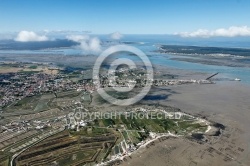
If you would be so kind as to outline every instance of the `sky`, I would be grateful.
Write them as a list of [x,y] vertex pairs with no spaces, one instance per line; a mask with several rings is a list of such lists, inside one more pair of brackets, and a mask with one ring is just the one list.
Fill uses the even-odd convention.
[[[178,34],[184,37],[190,37],[202,35],[206,37],[224,33],[238,34],[239,30],[241,35],[250,35],[250,0],[143,0],[55,0],[0,0],[0,33],[27,31],[37,32],[45,30],[52,31],[64,30],[67,31],[90,31],[95,34],[107,34],[115,32],[119,32],[123,34]],[[219,28],[223,28],[223,33]]]

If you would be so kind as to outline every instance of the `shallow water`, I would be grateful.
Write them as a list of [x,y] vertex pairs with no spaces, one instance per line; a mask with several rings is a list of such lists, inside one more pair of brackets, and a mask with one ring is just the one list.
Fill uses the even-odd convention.
[[[219,47],[226,47],[230,46],[239,47],[240,42],[236,45],[229,45],[233,42],[225,42],[219,41],[211,42],[213,41],[208,42],[202,41],[204,42],[199,42],[194,40],[190,41],[186,41],[181,39],[177,40],[173,39],[166,39],[166,36],[159,35],[154,36],[150,35],[140,36],[136,36],[132,36],[125,37],[120,43],[127,41],[130,41],[126,44],[139,48],[148,56],[150,60],[153,65],[160,65],[169,67],[198,72],[203,72],[211,74],[219,72],[218,77],[223,78],[227,80],[233,80],[238,77],[244,83],[250,85],[250,68],[246,67],[232,67],[217,65],[210,65],[191,62],[179,61],[170,58],[176,58],[176,55],[167,54],[163,54],[155,52],[158,48],[159,44],[170,44],[195,45],[193,44],[204,46],[204,45],[213,46],[215,45]],[[32,54],[57,55],[57,54],[69,56],[74,55],[82,55],[86,54],[80,49],[76,47],[69,48],[48,49],[44,50],[0,50],[0,54]],[[138,57],[128,54],[123,53],[122,56],[129,58],[135,61],[138,61]],[[243,47],[247,44],[245,43],[241,45]],[[182,58],[182,56],[178,55],[178,58]],[[190,58],[198,58],[196,57],[187,57]],[[247,62],[241,62],[244,63],[249,63]]]

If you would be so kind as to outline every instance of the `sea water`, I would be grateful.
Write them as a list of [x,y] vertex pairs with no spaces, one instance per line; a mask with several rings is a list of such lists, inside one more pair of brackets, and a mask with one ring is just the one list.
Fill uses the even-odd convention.
[[[220,65],[210,65],[191,62],[179,61],[171,58],[176,58],[176,55],[165,53],[164,54],[157,52],[160,45],[165,45],[163,44],[172,45],[189,45],[202,46],[225,47],[237,47],[248,48],[250,44],[247,39],[241,40],[242,39],[237,39],[238,42],[230,41],[225,41],[221,39],[213,40],[199,40],[195,39],[187,40],[176,37],[163,35],[125,35],[125,37],[118,42],[119,44],[124,43],[136,47],[144,52],[148,56],[150,60],[153,65],[160,65],[172,68],[187,70],[198,72],[202,72],[206,73],[211,74],[219,72],[221,77],[226,78],[229,80],[233,80],[238,77],[242,82],[250,85],[250,68],[246,67],[232,67]],[[74,55],[85,55],[84,51],[76,47],[71,47],[69,48],[60,48],[40,50],[0,50],[0,54],[48,54],[52,55],[61,54],[69,56]],[[124,56],[135,60],[137,59],[129,54],[124,54]],[[99,36],[103,41],[108,40],[107,36]],[[183,56],[178,55],[178,59]],[[196,58],[194,57],[188,57],[191,58]]]

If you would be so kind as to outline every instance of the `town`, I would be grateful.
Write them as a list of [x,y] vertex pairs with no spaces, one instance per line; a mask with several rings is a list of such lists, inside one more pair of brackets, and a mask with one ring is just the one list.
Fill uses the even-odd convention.
[[[0,101],[0,109],[9,105],[14,104],[26,97],[49,93],[54,93],[73,90],[90,92],[91,93],[99,88],[112,87],[129,87],[133,86],[138,87],[144,87],[149,81],[151,86],[164,86],[173,85],[190,84],[194,83],[199,84],[210,84],[214,82],[207,80],[200,80],[192,79],[188,80],[168,79],[164,79],[146,80],[146,71],[142,68],[138,70],[129,69],[121,68],[119,70],[111,72],[111,74],[104,74],[100,75],[100,82],[96,83],[95,79],[89,78],[83,78],[86,71],[78,70],[69,72],[62,69],[60,70],[57,68],[50,68],[50,70],[59,70],[59,72],[55,74],[53,74],[35,71],[25,71],[14,73],[4,73],[0,75],[0,92],[1,96]],[[34,67],[34,64],[15,62],[15,66],[26,65],[30,65]],[[87,71],[89,76],[91,71]]]
[[[115,111],[107,112],[96,106],[91,105],[94,93],[100,88],[125,87],[131,87],[140,88],[146,86],[148,80],[154,86],[164,86],[188,84],[193,84],[214,83],[208,80],[189,80],[167,79],[146,80],[146,72],[144,68],[136,69],[121,68],[110,73],[104,72],[100,76],[99,82],[91,78],[91,70],[71,69],[57,67],[52,64],[15,62],[3,62],[1,66],[9,72],[0,73],[0,91],[1,95],[0,102],[1,109],[0,148],[2,153],[0,155],[0,163],[4,163],[8,162],[12,165],[32,165],[34,160],[41,164],[47,164],[56,161],[60,163],[66,162],[60,158],[64,155],[61,152],[52,159],[48,158],[48,153],[56,154],[57,150],[61,150],[63,146],[68,153],[68,156],[75,158],[73,163],[97,163],[104,165],[119,161],[131,154],[141,147],[147,146],[152,140],[164,137],[174,137],[186,134],[190,136],[197,132],[204,133],[208,130],[219,131],[217,127],[211,127],[212,123],[181,112],[177,109],[170,107],[163,108],[145,107],[146,106],[136,107],[132,106],[129,110],[124,110],[118,109]],[[79,120],[74,117],[80,111],[86,115],[96,113],[104,113],[108,114],[117,113],[119,117],[102,118],[98,117],[91,118],[87,116]],[[55,145],[50,145],[51,150],[44,149],[51,139],[55,141]],[[82,159],[80,154],[72,153],[78,150],[88,156]],[[160,115],[164,119],[153,118],[154,114]],[[82,148],[78,149],[74,146],[78,146],[78,142],[83,142],[79,144]],[[182,116],[178,119],[173,118],[177,114]],[[128,114],[135,115],[136,118],[131,118]],[[90,143],[91,147],[87,146],[86,142]],[[65,137],[63,142],[60,137]],[[143,124],[149,124],[149,128]],[[150,113],[146,118],[143,116]],[[204,137],[203,141],[208,139]],[[70,140],[73,135],[74,139]],[[96,148],[92,146],[96,144]],[[82,136],[87,138],[82,139]],[[187,120],[191,122],[184,122]]]

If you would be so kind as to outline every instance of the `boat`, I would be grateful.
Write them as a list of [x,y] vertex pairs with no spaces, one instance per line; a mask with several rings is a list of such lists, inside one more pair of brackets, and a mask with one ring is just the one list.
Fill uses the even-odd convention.
[[241,81],[241,79],[237,78],[235,78],[235,81]]

